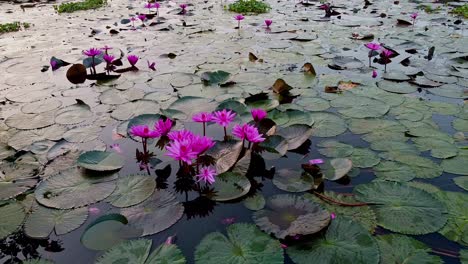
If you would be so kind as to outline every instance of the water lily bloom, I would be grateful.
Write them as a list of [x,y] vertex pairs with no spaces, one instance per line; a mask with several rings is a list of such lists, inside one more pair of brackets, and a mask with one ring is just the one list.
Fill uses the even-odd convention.
[[418,14],[419,13],[415,12],[411,14],[410,13],[410,17],[412,20],[416,20],[417,16],[418,18]]
[[323,10],[329,10],[331,6],[329,5],[331,4],[326,3],[319,6],[319,8]]
[[376,78],[378,75],[377,71],[375,70],[373,70],[372,74],[372,78]]
[[371,50],[375,50],[376,51],[381,49],[381,45],[377,43],[371,43],[373,42],[365,44],[366,47]]
[[186,12],[187,4],[181,4],[178,6],[182,9],[181,12],[183,14],[187,13]]
[[132,65],[130,66],[135,66],[139,59],[138,56],[134,55],[128,55],[127,58],[128,62]]
[[384,64],[384,72],[386,72],[386,66],[391,62],[390,58],[393,54],[393,52],[391,50],[385,49],[380,53],[382,63]]
[[195,122],[204,123],[213,121],[213,114],[211,113],[205,112],[201,112],[194,115],[193,114],[192,120]]
[[146,19],[146,15],[144,14],[139,14],[138,17],[138,19],[142,21],[143,23]]
[[309,164],[313,165],[322,164],[324,163],[324,160],[322,159],[311,159],[313,160],[309,160]]
[[264,22],[267,28],[269,28],[273,21],[270,19],[266,19]]
[[331,213],[330,216],[330,217],[332,220],[336,218],[336,214],[335,213]]
[[173,141],[165,148],[169,151],[166,155],[175,159],[176,160],[184,162],[190,165],[192,164],[192,160],[196,158],[197,157],[197,153],[193,150],[191,141],[187,139],[188,140],[174,141]]
[[213,121],[214,121],[221,126],[226,127],[233,121],[236,116],[236,113],[230,110],[224,109],[223,110],[214,112],[213,115]]
[[171,119],[168,118],[165,120],[160,119],[154,126],[155,131],[160,135],[158,136],[166,136],[170,131],[173,125],[173,123]]
[[203,154],[205,152],[215,145],[215,142],[210,137],[195,135],[193,135],[190,139],[192,143],[192,149],[199,155]]
[[154,71],[156,71],[155,64],[155,62],[150,63],[147,59],[148,68]]
[[188,139],[190,139],[194,136],[192,132],[188,130],[179,130],[177,131],[173,131],[168,133],[167,135],[170,140],[176,141],[180,141]]
[[158,10],[160,8],[160,4],[157,2],[155,2],[152,7],[156,8]]
[[96,48],[91,48],[88,50],[83,51],[83,54],[90,57],[94,57],[99,55],[101,54],[101,50]]
[[138,19],[134,16],[132,16],[131,15],[130,20],[132,22],[132,26],[134,29],[134,22]]
[[258,122],[265,118],[267,116],[267,112],[265,110],[261,109],[252,109],[251,112],[251,114],[255,122]]
[[243,140],[248,140],[249,142],[256,143],[262,142],[265,140],[259,132],[257,128],[254,126],[249,124],[245,124],[243,125],[235,125],[233,128],[232,134],[237,137]]
[[150,12],[151,12],[151,8],[153,7],[152,3],[145,3],[144,7],[149,9],[147,10]]
[[383,56],[387,58],[388,58],[393,55],[393,52],[391,50],[385,49],[384,49],[381,54]]
[[57,61],[53,60],[51,60],[50,63],[50,65],[52,69],[52,71],[54,71],[58,69],[58,65]]
[[238,28],[240,28],[240,21],[244,20],[245,17],[241,14],[237,14],[239,15],[234,16],[234,18],[237,22],[238,20]]
[[138,125],[136,126],[132,126],[130,130],[130,133],[131,135],[143,138],[155,138],[159,136],[158,132],[156,131],[150,130],[148,126],[146,125]]
[[111,55],[105,54],[103,57],[104,61],[106,61],[106,63],[110,64],[114,61],[115,57]]
[[200,169],[200,173],[195,176],[200,180],[197,181],[204,181],[204,182],[209,184],[213,184],[215,181],[214,177],[216,176],[216,170],[210,166],[208,167],[201,167]]

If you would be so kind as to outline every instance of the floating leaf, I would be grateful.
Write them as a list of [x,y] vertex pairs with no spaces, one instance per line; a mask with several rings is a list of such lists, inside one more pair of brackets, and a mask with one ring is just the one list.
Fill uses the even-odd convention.
[[49,112],[34,114],[28,114],[20,113],[14,114],[10,116],[5,120],[5,124],[10,127],[25,130],[42,128],[50,126],[54,124],[55,111],[49,111]]
[[310,201],[300,196],[290,195],[275,195],[268,198],[265,209],[263,209],[254,213],[253,218],[257,226],[265,232],[267,233],[271,233],[278,238],[283,239],[288,236],[301,235],[307,235],[316,233],[328,226],[330,219],[330,214],[319,205]]
[[327,157],[334,157],[341,158],[350,156],[354,151],[354,150],[353,146],[346,144],[340,142],[335,140],[326,140],[317,144],[319,153]]
[[441,175],[443,170],[438,164],[429,159],[415,155],[410,154],[406,153],[396,152],[387,152],[385,158],[387,159],[399,162],[404,164],[408,166],[412,169],[414,173],[416,178],[433,178],[437,177]]
[[216,159],[216,170],[218,174],[224,173],[234,166],[235,162],[236,163],[243,148],[242,142],[232,141],[225,141],[221,142],[216,142],[215,146],[210,149],[207,153],[209,155]]
[[464,188],[463,189],[468,191],[468,176],[463,176],[459,177],[453,178],[453,180],[457,186],[458,185],[460,188]]
[[2,221],[0,221],[0,239],[3,239],[9,235],[17,230],[21,226],[26,215],[24,211],[22,206],[18,203],[8,203],[6,204],[0,205],[0,214],[2,217]]
[[60,109],[56,112],[55,121],[56,123],[64,125],[69,125],[78,124],[90,119],[94,115],[92,114],[90,106],[79,100],[76,104],[68,106],[64,108]]
[[[412,93],[417,91],[418,87],[405,82],[396,82],[386,81],[384,80],[377,83],[378,87],[386,91],[396,93],[403,94]],[[405,74],[404,76],[409,79]]]
[[343,133],[347,130],[347,126],[345,122],[339,117],[337,115],[325,112],[318,112],[316,113],[312,113],[310,114],[313,120],[315,121],[313,125],[313,135],[317,137],[333,137],[339,135]]
[[133,139],[140,141],[138,138],[132,137],[134,136],[130,133],[130,129],[134,126],[144,125],[148,126],[149,129],[154,129],[154,125],[162,118],[162,116],[158,114],[142,114],[144,115],[140,115],[136,116],[129,120],[127,127],[127,134]]
[[364,148],[354,148],[353,154],[352,155],[348,157],[352,162],[355,167],[362,168],[367,168],[372,167],[376,165],[380,162],[380,158],[372,151],[368,149]]
[[336,217],[331,223],[325,234],[319,237],[287,248],[287,253],[296,264],[309,264],[313,260],[317,260],[321,263],[347,263],[351,260],[356,263],[367,264],[378,264],[380,260],[380,255],[378,246],[376,242],[369,232],[365,228],[359,224],[346,217]]
[[156,187],[156,182],[154,178],[144,175],[128,175],[119,177],[116,183],[116,189],[107,199],[113,206],[118,207],[127,207],[132,206],[138,204],[142,202],[152,195]]
[[454,129],[458,130],[456,131],[468,132],[468,120],[462,119],[456,119],[452,121],[452,126],[453,124]]
[[314,185],[314,180],[313,176],[308,173],[304,172],[295,171],[288,169],[280,169],[275,175],[272,182],[276,187],[282,190],[290,192],[302,192],[313,189]]
[[445,225],[447,218],[445,206],[430,194],[426,192],[404,184],[395,182],[386,182],[385,181],[359,185],[355,187],[354,191],[357,200],[370,203],[377,216],[378,224],[392,231],[407,234],[411,234],[415,235],[426,234],[438,231]]
[[468,153],[466,150],[462,155],[462,152],[459,156],[452,158],[443,160],[441,164],[439,165],[442,167],[443,171],[454,174],[461,175],[468,175],[468,166],[465,165],[468,164]]
[[236,264],[258,263],[279,264],[283,264],[283,253],[281,249],[279,241],[273,239],[268,235],[260,231],[255,225],[242,223],[237,223],[227,227],[227,237],[219,232],[211,233],[205,236],[195,250],[195,262],[202,264],[217,264],[225,262]]
[[119,214],[108,214],[98,218],[87,227],[84,232],[81,236],[80,241],[86,248],[94,250],[105,250],[110,248],[120,243],[125,240],[130,238],[137,237],[141,234],[141,230],[134,229],[129,227],[127,219],[123,216]]
[[86,220],[88,216],[88,208],[84,207],[70,210],[57,210],[38,205],[36,205],[26,221],[24,230],[27,235],[34,238],[46,238],[54,230],[56,235],[62,235],[72,231],[80,227]]
[[156,190],[150,198],[139,204],[134,206],[121,209],[121,214],[125,216],[129,221],[130,225],[138,229],[143,229],[143,236],[154,234],[158,233],[172,226],[183,216],[184,208],[181,203],[178,202],[174,194],[165,190]]
[[[322,205],[327,210],[336,214],[338,218],[343,216],[349,218],[355,222],[359,223],[372,233],[373,233],[377,225],[376,215],[372,209],[368,206],[349,206],[341,205],[324,200],[321,199],[315,195],[307,193],[304,196],[304,197]],[[354,198],[354,197],[330,191],[325,191],[323,195],[343,204],[358,204],[361,203]]]
[[411,167],[401,163],[397,162],[386,161],[382,161],[382,162],[373,168],[375,174],[377,178],[389,181],[404,182],[412,180],[415,176],[415,174]]
[[249,180],[243,175],[235,173],[229,172],[224,173],[220,174],[216,177],[215,183],[211,187],[214,189],[215,195],[209,198],[215,201],[227,201],[236,199],[241,197],[247,194],[251,188],[251,184]]
[[117,170],[123,167],[124,163],[123,157],[113,152],[97,151],[89,151],[80,155],[77,161],[79,166],[90,170],[99,171],[110,171]]
[[220,84],[224,83],[229,79],[230,75],[230,73],[220,70],[213,72],[206,72],[202,73],[201,78],[201,80],[205,82],[207,84]]
[[243,203],[246,208],[250,210],[256,211],[260,210],[264,208],[266,202],[264,197],[261,193],[257,193],[253,196],[247,197],[244,201]]
[[448,219],[447,223],[439,232],[444,236],[453,241],[455,241],[465,246],[468,246],[468,209],[466,205],[467,197],[467,193],[456,192],[438,191],[433,194],[447,207],[448,211]]
[[431,150],[431,156],[444,159],[453,157],[457,155],[458,153],[458,148],[453,144],[446,141],[435,138],[414,138],[413,140],[417,148],[421,151],[426,151]]
[[379,117],[385,115],[389,111],[390,107],[386,104],[384,102],[366,97],[360,96],[355,96],[348,95],[339,97],[331,101],[331,106],[339,108],[338,112],[348,117],[355,118],[372,118]]
[[67,209],[84,206],[90,204],[103,200],[109,196],[114,191],[115,187],[114,177],[110,176],[105,176],[99,177],[95,176],[91,177],[83,173],[82,171],[75,167],[61,172],[42,181],[38,186],[35,192],[36,199],[41,204],[45,206],[60,209]]
[[322,165],[321,166],[321,170],[323,174],[324,177],[329,180],[334,181],[338,180],[346,175],[352,169],[353,165],[352,161],[350,159],[342,158],[337,158],[327,161]]
[[289,150],[293,150],[298,148],[299,147],[312,136],[313,130],[310,126],[297,124],[288,127],[279,129],[277,133],[277,134],[281,136],[286,140],[288,145],[287,149]]
[[147,100],[139,100],[135,101],[126,103],[116,106],[115,110],[111,113],[111,117],[115,118],[115,119],[123,121],[128,120],[136,116],[144,114],[154,114],[159,113],[159,109],[160,107],[158,103],[153,101]]
[[405,263],[409,263],[442,264],[443,262],[439,256],[431,255],[431,249],[423,243],[417,240],[410,237],[396,234],[390,234],[386,235],[377,236],[377,240],[380,248],[381,256],[381,263],[384,264]]

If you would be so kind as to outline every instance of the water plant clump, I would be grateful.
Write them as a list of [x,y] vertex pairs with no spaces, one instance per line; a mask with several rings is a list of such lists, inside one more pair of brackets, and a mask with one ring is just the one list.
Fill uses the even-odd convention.
[[457,7],[451,10],[451,13],[455,14],[459,16],[461,16],[465,18],[468,18],[468,4],[464,4],[464,5]]
[[235,2],[230,4],[229,3],[228,9],[233,12],[242,13],[267,13],[271,8],[268,4],[262,1],[256,0],[239,0]]
[[30,24],[25,22],[10,22],[12,23],[8,23],[0,24],[0,34],[2,33],[15,32],[21,30],[22,28],[26,29],[30,27]]
[[70,13],[78,11],[96,9],[104,6],[107,4],[107,0],[86,0],[84,1],[64,3],[63,3],[59,5],[55,5],[54,8],[58,13]]

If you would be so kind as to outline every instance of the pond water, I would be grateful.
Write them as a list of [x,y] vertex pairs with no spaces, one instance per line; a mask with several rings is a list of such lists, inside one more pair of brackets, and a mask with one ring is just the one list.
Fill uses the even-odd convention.
[[[22,31],[0,35],[0,216],[0,263],[13,263],[41,259],[37,263],[153,263],[336,263],[468,263],[468,105],[468,53],[466,21],[448,12],[465,2],[383,1],[332,1],[332,9],[340,13],[327,18],[320,2],[266,1],[273,7],[268,14],[246,15],[239,29],[225,1],[189,1],[186,14],[180,14],[179,2],[161,1],[160,15],[142,22],[127,20],[138,13],[148,13],[141,1],[112,0],[103,8],[66,14],[56,14],[52,4],[45,3],[23,6],[2,2],[0,23],[18,21],[31,23],[31,27]],[[242,147],[235,137],[224,140],[223,128],[214,122],[208,124],[206,132],[217,144],[207,152],[219,174],[213,185],[195,183],[166,152],[167,141],[150,141],[148,151],[155,154],[147,165],[141,166],[142,141],[128,133],[133,124],[153,126],[156,120],[169,118],[175,121],[172,131],[184,129],[203,135],[202,123],[193,122],[191,117],[198,112],[231,109],[238,114],[226,130],[230,135],[235,124],[252,122],[250,110],[256,107],[268,111],[267,118],[256,124],[267,140],[252,146],[252,151]],[[72,85],[67,78],[69,64],[52,71],[51,63],[86,64],[82,50],[111,46],[108,52],[123,61],[123,67],[116,63],[115,80],[92,80]],[[382,44],[369,63],[369,49],[364,45],[371,42]],[[129,53],[138,56],[137,69],[130,67],[126,57]],[[312,159],[322,159],[324,164],[306,166]],[[417,8],[429,4],[435,12],[429,13]],[[388,49],[393,53],[388,59],[378,54]],[[273,19],[273,24],[267,29],[264,19]],[[315,74],[308,72],[306,63],[312,64]],[[97,72],[104,72],[103,63],[97,66]],[[410,15],[419,12],[414,22]],[[154,61],[156,70],[147,67]],[[209,188],[198,192],[199,185]],[[84,76],[75,70],[78,79]]]

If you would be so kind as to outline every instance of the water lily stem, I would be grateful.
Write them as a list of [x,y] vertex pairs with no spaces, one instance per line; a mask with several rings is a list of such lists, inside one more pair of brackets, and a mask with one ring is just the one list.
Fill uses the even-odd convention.
[[206,136],[206,124],[207,123],[203,122],[203,136]]
[[367,203],[356,203],[350,204],[352,203],[347,203],[335,200],[329,197],[319,193],[315,191],[314,190],[314,195],[315,195],[321,199],[331,203],[337,204],[343,206],[357,207],[358,206],[365,206],[370,205]]
[[369,56],[369,67],[371,67],[371,56]]
[[227,140],[227,129],[225,126],[224,129],[225,140]]

